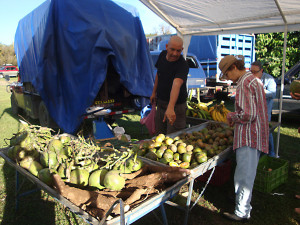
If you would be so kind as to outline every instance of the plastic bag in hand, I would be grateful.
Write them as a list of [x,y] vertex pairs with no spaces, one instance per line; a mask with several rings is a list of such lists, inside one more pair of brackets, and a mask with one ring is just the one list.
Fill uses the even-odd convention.
[[155,133],[155,119],[156,109],[155,105],[154,106],[153,104],[150,112],[147,116],[143,117],[140,121],[140,123],[146,126],[148,130],[150,135],[156,134]]

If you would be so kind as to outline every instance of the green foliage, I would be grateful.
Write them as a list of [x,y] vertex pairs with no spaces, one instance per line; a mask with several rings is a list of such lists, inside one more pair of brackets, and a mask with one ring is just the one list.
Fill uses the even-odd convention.
[[[283,55],[284,33],[269,33],[267,34],[260,34],[256,35],[256,42],[255,46],[256,52],[256,58],[261,61],[264,65],[264,70],[275,77],[279,77],[281,75]],[[300,42],[300,31],[290,32],[287,35],[286,63],[285,72],[286,72],[294,65],[300,60],[300,48],[299,50]]]
[[11,64],[15,66],[17,66],[17,61],[13,45],[6,45],[0,44],[0,65],[7,64]]

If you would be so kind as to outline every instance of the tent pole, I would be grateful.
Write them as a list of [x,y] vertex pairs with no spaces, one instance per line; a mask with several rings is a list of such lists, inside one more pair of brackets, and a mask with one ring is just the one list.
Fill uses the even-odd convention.
[[278,121],[279,123],[277,135],[276,152],[276,158],[278,158],[279,147],[280,137],[280,127],[281,123],[282,109],[282,101],[284,86],[284,80],[285,70],[286,54],[287,36],[287,24],[285,24],[284,39],[283,55],[282,70],[281,80],[280,99],[279,116]]

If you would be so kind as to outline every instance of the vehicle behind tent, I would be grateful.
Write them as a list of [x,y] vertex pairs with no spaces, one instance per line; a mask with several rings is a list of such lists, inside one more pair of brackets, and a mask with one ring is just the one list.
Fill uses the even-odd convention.
[[151,96],[153,85],[152,66],[149,51],[141,22],[134,7],[124,4],[117,4],[109,0],[97,1],[93,0],[79,1],[66,0],[62,1],[56,0],[48,0],[19,21],[18,27],[16,32],[14,45],[20,71],[21,91],[12,91],[12,104],[14,104],[15,112],[20,108],[25,109],[26,113],[33,118],[46,119],[52,119],[64,132],[75,133],[84,119],[83,115],[90,106],[98,106],[107,107],[112,109],[111,115],[126,112],[133,107],[132,103],[136,103],[141,109],[143,99]]

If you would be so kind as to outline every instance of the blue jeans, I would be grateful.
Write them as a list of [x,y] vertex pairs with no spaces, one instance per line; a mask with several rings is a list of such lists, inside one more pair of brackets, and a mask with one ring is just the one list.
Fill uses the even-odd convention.
[[235,199],[236,204],[234,213],[238,216],[242,218],[250,218],[250,213],[252,208],[250,204],[252,196],[252,192],[255,178],[256,174],[256,171],[259,159],[260,153],[261,152],[256,149],[246,146],[236,149],[236,161],[237,163],[235,171],[234,179],[234,183],[236,196],[236,201]]
[[269,134],[269,151],[268,155],[272,157],[275,157],[275,153],[274,146],[273,136],[271,132]]

